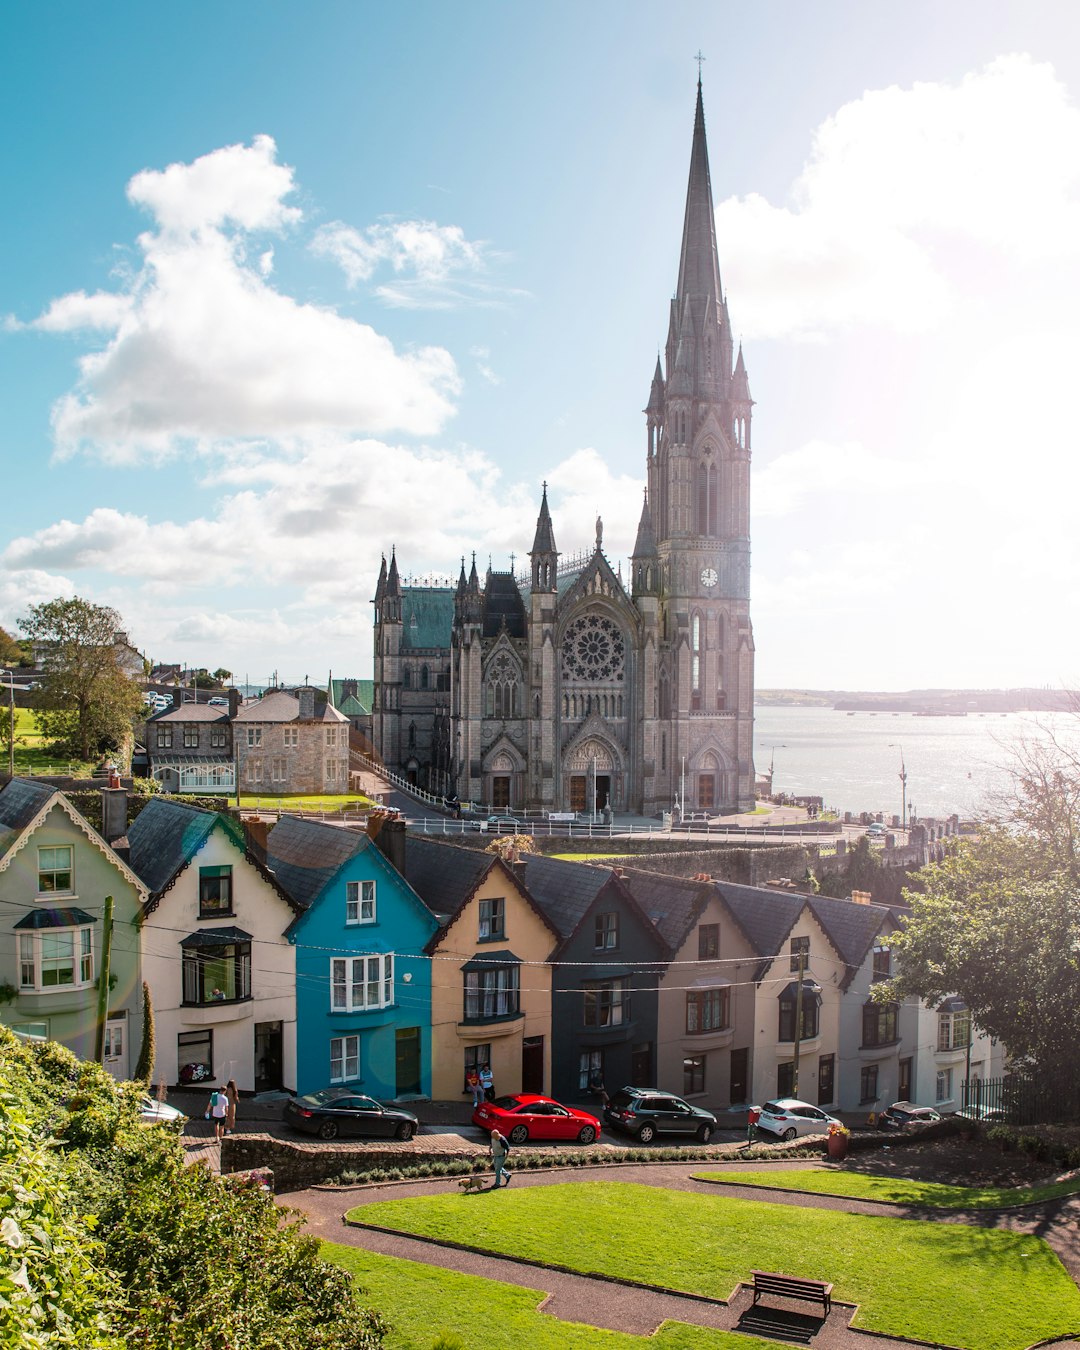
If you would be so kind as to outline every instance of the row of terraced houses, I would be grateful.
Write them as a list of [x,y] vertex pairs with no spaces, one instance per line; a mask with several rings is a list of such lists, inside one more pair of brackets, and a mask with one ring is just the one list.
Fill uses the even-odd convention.
[[154,1080],[174,1085],[237,1083],[242,1091],[309,1091],[340,1082],[385,1099],[464,1099],[468,1068],[490,1062],[498,1092],[535,1091],[586,1102],[597,1086],[655,1085],[717,1110],[787,1094],[793,1085],[798,1010],[799,1096],[836,1109],[870,1112],[901,1098],[954,1107],[965,1079],[1000,1073],[1002,1051],[973,1028],[963,1004],[879,1003],[871,992],[893,970],[889,941],[902,916],[885,906],[537,856],[509,862],[483,851],[408,835],[402,822],[384,819],[365,833],[286,817],[271,826],[152,797],[128,826],[128,797],[121,788],[104,792],[102,830],[95,830],[62,793],[38,781],[14,779],[0,793],[0,1016],[9,1025],[62,1041],[82,1056],[92,1056],[105,896],[115,900],[104,1062],[121,1079],[131,1073],[139,1047],[142,981],[149,986],[157,1024]]

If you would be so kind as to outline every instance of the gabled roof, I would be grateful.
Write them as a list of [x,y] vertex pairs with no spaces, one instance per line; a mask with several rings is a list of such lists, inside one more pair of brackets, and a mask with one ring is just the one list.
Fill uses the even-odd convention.
[[700,915],[715,893],[711,883],[672,877],[663,874],[619,867],[620,879],[660,934],[673,956],[678,951],[699,919]]
[[612,870],[538,855],[526,855],[514,866],[515,873],[522,877],[532,897],[549,919],[563,940],[572,935],[601,890],[612,878]]
[[330,703],[347,717],[364,716],[370,713],[373,703],[374,681],[369,679],[330,679]]
[[409,835],[406,842],[406,878],[424,901],[439,917],[441,926],[428,945],[429,952],[439,945],[460,914],[473,898],[478,888],[493,870],[501,872],[558,942],[562,936],[547,914],[534,900],[518,874],[497,855],[474,849]]
[[11,860],[24,846],[52,809],[56,805],[85,836],[89,842],[104,856],[144,898],[147,889],[140,878],[76,809],[64,794],[49,786],[21,778],[12,778],[0,792],[0,871],[5,870]]
[[367,834],[284,815],[269,833],[266,861],[267,866],[300,909],[307,909],[331,880],[350,859],[372,846]]
[[[234,722],[281,723],[300,720],[300,701],[294,694],[283,690],[274,690],[264,694],[262,698],[244,705],[237,713]],[[306,721],[341,723],[347,722],[347,718],[329,703],[323,694],[321,703],[317,692],[313,719],[302,719]]]
[[866,958],[879,935],[890,928],[898,926],[897,917],[892,907],[876,904],[861,904],[846,900],[814,895],[808,898],[809,906],[837,950],[845,965],[845,969],[840,981],[840,988],[846,988]]
[[504,627],[512,638],[523,639],[526,635],[526,617],[522,596],[514,576],[510,573],[488,572],[483,598],[482,621],[482,636],[488,638],[497,636]]
[[171,722],[199,722],[203,723],[224,722],[229,721],[229,710],[227,706],[216,705],[212,706],[208,703],[196,703],[192,702],[170,707],[146,719],[147,723]]
[[759,956],[770,960],[779,954],[792,928],[808,902],[809,896],[715,881],[715,886],[746,935],[752,946]]
[[449,649],[454,618],[454,590],[449,587],[407,587],[402,589],[401,651],[417,650]]
[[154,797],[147,803],[128,830],[129,855],[133,869],[151,894],[143,912],[152,913],[163,896],[174,884],[215,829],[223,829],[244,857],[274,889],[290,908],[297,910],[297,905],[247,842],[241,826],[225,813],[204,811],[179,802]]

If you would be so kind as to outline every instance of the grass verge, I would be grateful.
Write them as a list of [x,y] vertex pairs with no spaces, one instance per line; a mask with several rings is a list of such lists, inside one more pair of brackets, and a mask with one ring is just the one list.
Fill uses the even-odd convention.
[[849,1171],[819,1168],[811,1170],[765,1170],[713,1171],[696,1174],[694,1179],[805,1192],[903,1205],[973,1209],[990,1209],[1040,1202],[1080,1193],[1080,1176],[1047,1184],[1018,1187],[970,1187],[917,1181],[901,1177],[866,1175]]
[[440,1331],[456,1334],[467,1347],[484,1346],[486,1350],[581,1350],[646,1350],[775,1350],[774,1344],[747,1336],[665,1321],[654,1336],[644,1337],[562,1321],[537,1309],[544,1296],[542,1272],[537,1272],[537,1288],[523,1288],[337,1244],[322,1243],[322,1255],[348,1271],[363,1286],[365,1301],[380,1312],[390,1327],[384,1342],[387,1350],[429,1350]]
[[241,794],[239,806],[243,809],[296,809],[319,810],[329,812],[344,809],[352,809],[374,805],[365,794],[349,793],[332,795],[284,795],[278,796]]
[[439,1195],[383,1202],[350,1211],[350,1217],[418,1235],[469,1243],[490,1251],[722,1298],[755,1267],[834,1282],[835,1298],[860,1304],[854,1324],[883,1334],[906,1336],[977,1350],[1011,1350],[1080,1331],[1080,1292],[1041,1238],[962,1225],[874,1217],[693,1194],[607,1181],[484,1193],[476,1196]]

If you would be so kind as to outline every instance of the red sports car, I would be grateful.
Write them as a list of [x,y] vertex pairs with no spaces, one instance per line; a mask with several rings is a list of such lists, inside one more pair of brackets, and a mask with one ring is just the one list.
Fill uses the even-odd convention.
[[476,1107],[472,1117],[473,1124],[489,1132],[496,1128],[516,1146],[530,1139],[561,1140],[575,1140],[583,1144],[594,1143],[600,1132],[601,1124],[598,1118],[587,1112],[567,1107],[549,1098],[534,1094],[520,1093],[515,1095],[499,1097]]

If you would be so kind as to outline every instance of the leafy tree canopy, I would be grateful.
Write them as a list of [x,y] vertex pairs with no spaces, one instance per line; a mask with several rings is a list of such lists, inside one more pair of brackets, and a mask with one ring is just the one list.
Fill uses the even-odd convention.
[[19,664],[25,655],[17,640],[0,626],[0,666],[9,667]]
[[882,996],[920,995],[933,1005],[952,993],[966,1000],[976,1024],[1005,1044],[1013,1061],[1051,1089],[1074,1082],[1075,1047],[1080,1041],[1080,762],[1068,745],[1045,737],[1019,748],[1007,820],[989,821],[977,839],[961,842],[950,856],[918,873],[919,889],[904,892],[911,905],[910,919],[893,940],[899,973]]
[[33,606],[19,624],[29,639],[40,649],[44,674],[38,691],[33,696],[34,715],[43,733],[56,744],[86,760],[106,749],[123,749],[131,738],[133,722],[142,708],[142,695],[136,683],[122,670],[114,637],[122,625],[117,611],[78,598],[58,599]]

